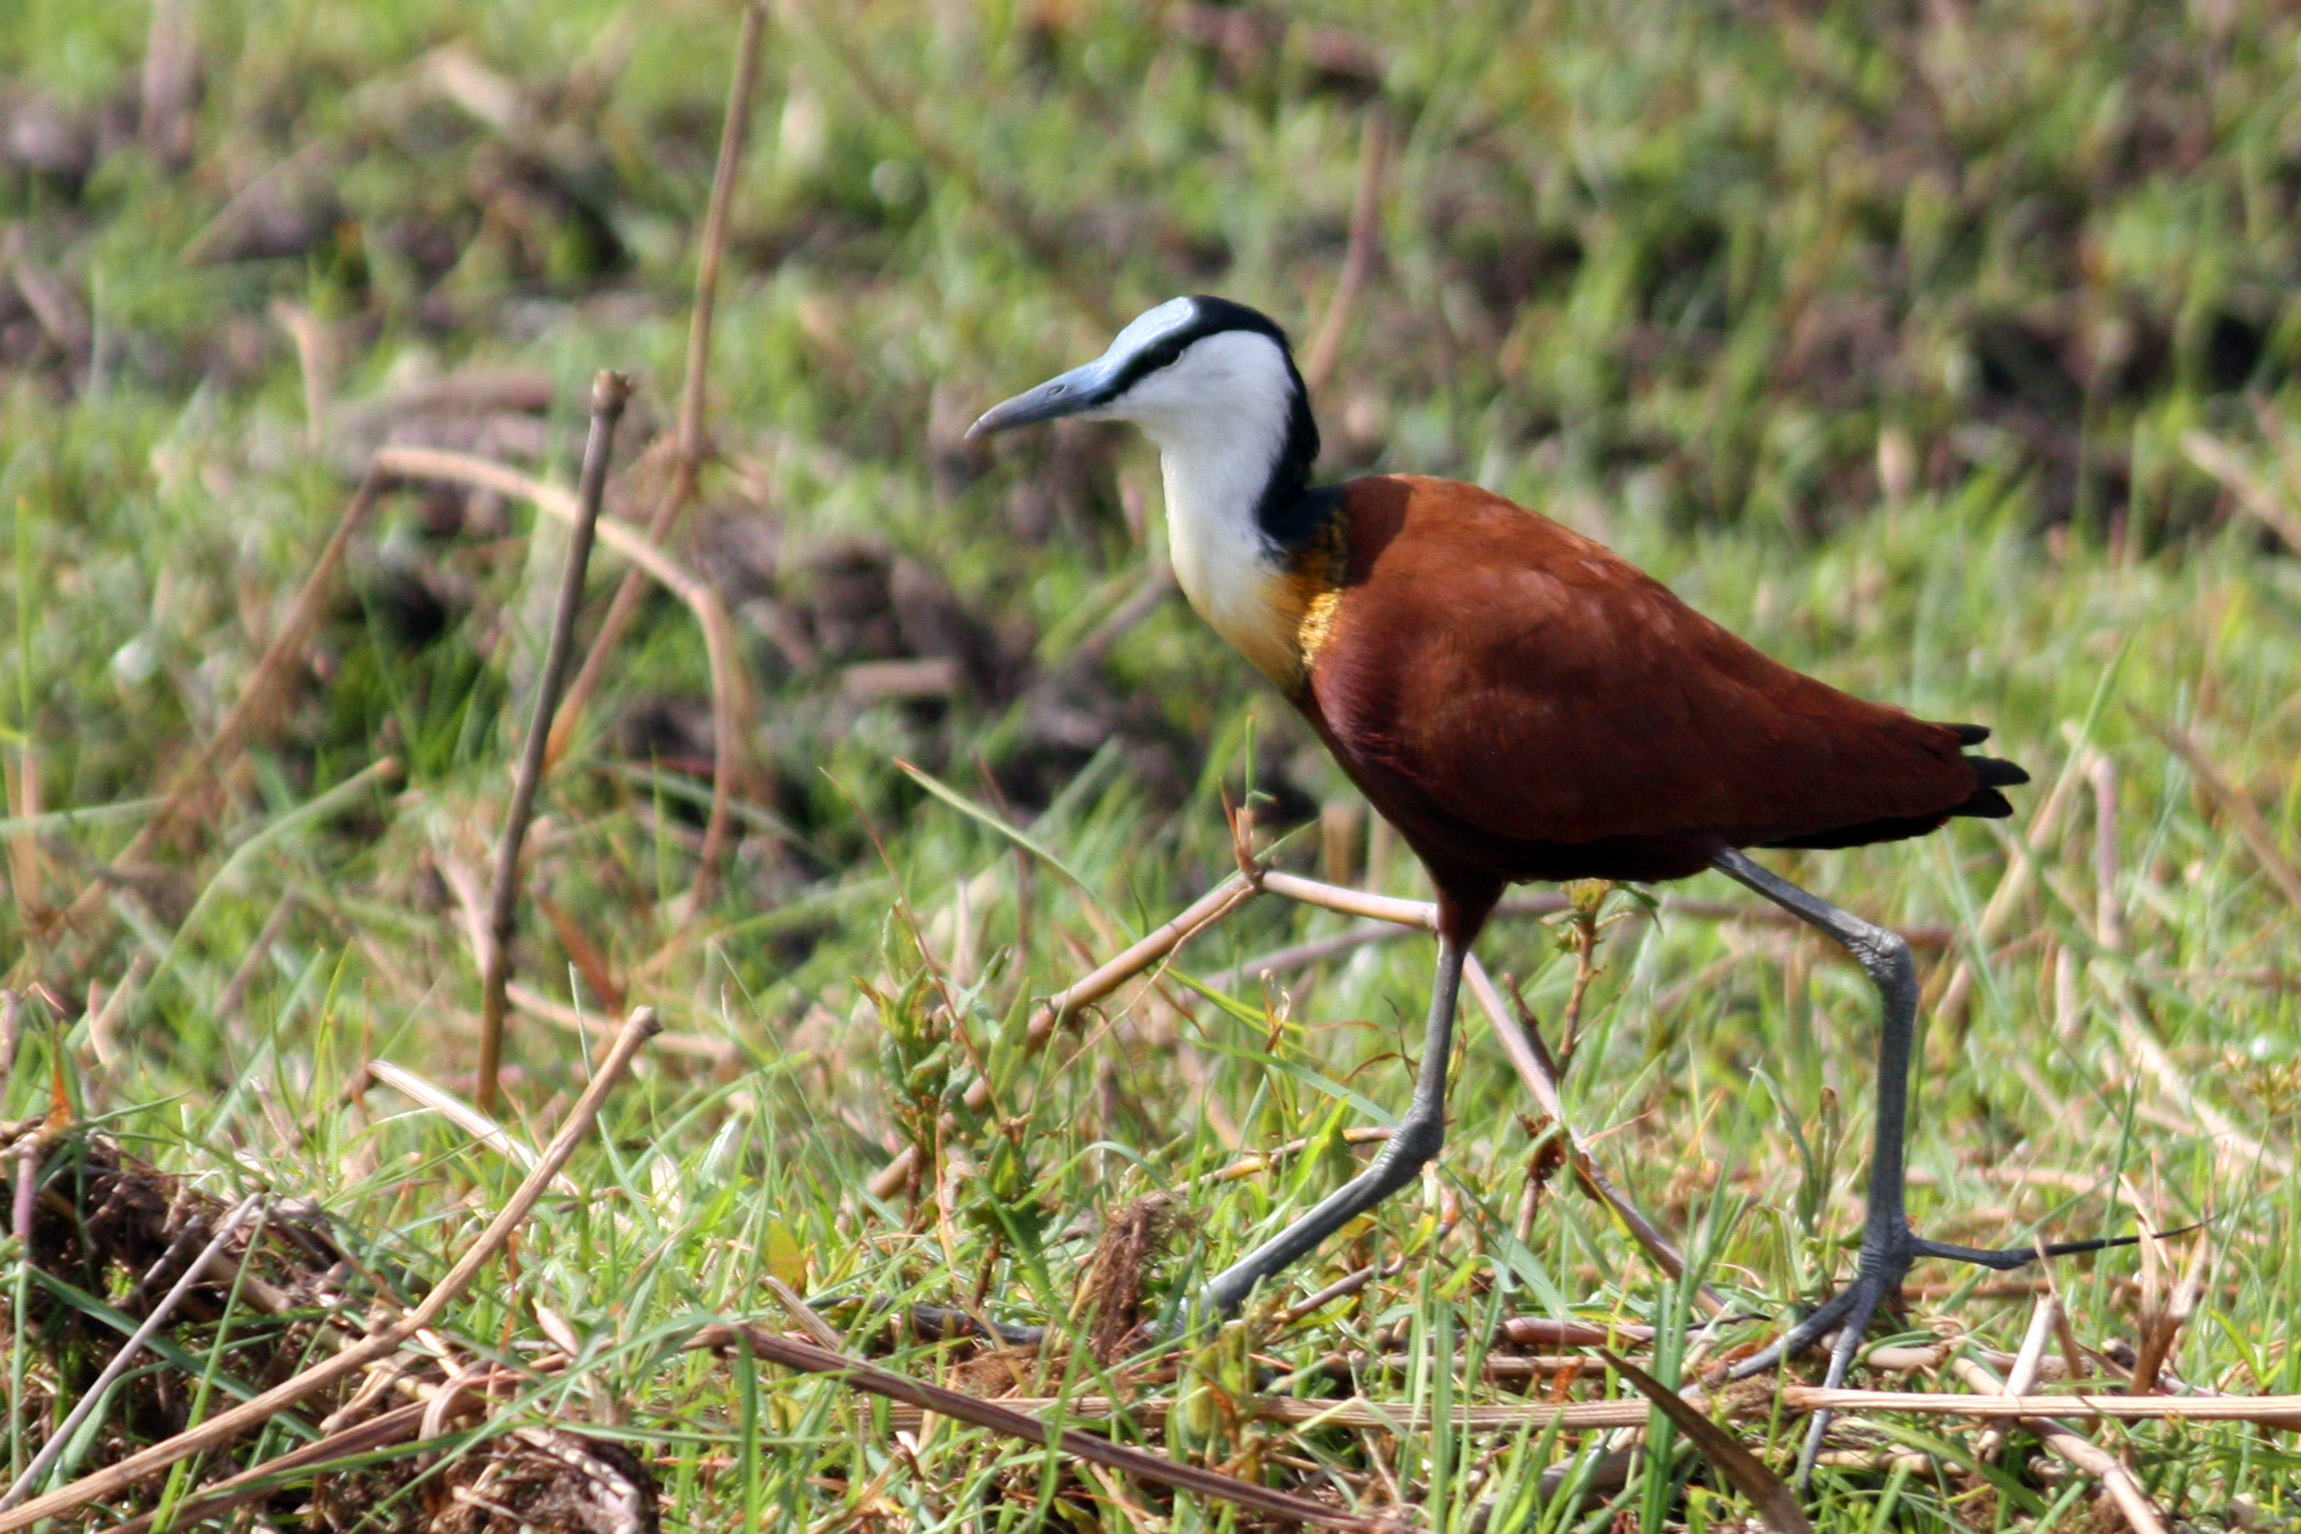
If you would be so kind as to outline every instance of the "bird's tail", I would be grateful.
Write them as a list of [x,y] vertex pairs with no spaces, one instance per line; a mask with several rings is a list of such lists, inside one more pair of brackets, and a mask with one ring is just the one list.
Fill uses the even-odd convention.
[[[1975,768],[1979,781],[1975,792],[1948,812],[1952,816],[1998,819],[2010,817],[2013,812],[2011,804],[1998,790],[2031,782],[2029,774],[2017,764],[2000,758],[1968,755],[1963,759]],[[1991,733],[1988,727],[1974,724],[1954,724],[1947,727],[1956,733],[1961,746],[1980,745]]]

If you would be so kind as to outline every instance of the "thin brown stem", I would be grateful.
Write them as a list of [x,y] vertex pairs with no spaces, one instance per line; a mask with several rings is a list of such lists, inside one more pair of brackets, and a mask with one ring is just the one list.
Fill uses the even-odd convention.
[[216,1227],[209,1242],[123,1344],[93,1382],[82,1391],[79,1400],[33,1460],[0,1497],[0,1510],[13,1506],[42,1479],[75,1438],[85,1420],[105,1398],[111,1386],[128,1370],[149,1340],[161,1328],[194,1286],[206,1275],[210,1263],[261,1202],[253,1195],[241,1201]]
[[[1613,1212],[1653,1260],[1674,1278],[1685,1276],[1685,1256],[1661,1229],[1612,1184],[1564,1113],[1559,1091],[1556,1066],[1537,1031],[1521,1028],[1475,956],[1465,966],[1465,986],[1487,1014],[1495,1034],[1524,1083],[1563,1135],[1568,1160],[1582,1185]],[[1713,1317],[1730,1309],[1708,1284],[1694,1290],[1693,1303]]]
[[1388,1280],[1403,1272],[1410,1262],[1428,1257],[1452,1232],[1460,1220],[1460,1202],[1450,1189],[1444,1191],[1438,1224],[1428,1241],[1412,1251],[1402,1251],[1385,1263],[1365,1265],[1276,1313],[1271,1323],[1276,1329],[1291,1326],[1337,1300],[1355,1295],[1376,1280]]
[[[391,1410],[273,1458],[213,1484],[173,1510],[173,1527],[188,1528],[214,1519],[246,1503],[276,1493],[282,1479],[297,1473],[318,1475],[337,1461],[351,1459],[416,1436],[428,1406],[418,1402]],[[161,1516],[156,1511],[101,1530],[98,1534],[147,1534]]]
[[[745,7],[702,238],[687,344],[682,392],[675,427],[671,478],[645,525],[648,541],[660,544],[694,494],[704,453],[708,371],[716,299],[729,235],[730,215],[756,91],[765,18],[763,8],[755,2]],[[609,661],[637,613],[644,590],[644,574],[635,567],[623,575],[549,736],[546,761],[555,764],[562,758]],[[739,720],[722,716],[714,722],[721,732],[740,728]]]
[[[1598,913],[1613,886],[1605,881],[1585,881],[1569,888],[1571,900],[1569,926],[1575,959],[1575,973],[1561,1023],[1561,1042],[1555,1053],[1556,1072],[1561,1078],[1570,1068],[1578,1044],[1584,1008],[1589,988],[1599,971],[1595,956],[1601,929]],[[1530,1015],[1524,1019],[1531,1029]]]
[[[708,896],[712,876],[732,836],[732,801],[743,766],[741,753],[750,714],[747,686],[739,661],[732,621],[716,590],[679,565],[640,531],[604,513],[597,520],[597,541],[637,566],[670,591],[691,611],[702,633],[710,679],[715,726],[713,788],[690,910],[699,910]],[[453,451],[407,446],[378,450],[377,466],[411,478],[445,479],[528,500],[541,511],[572,526],[579,517],[575,499],[564,490],[487,459]]]
[[1301,371],[1304,383],[1314,397],[1331,381],[1354,307],[1370,273],[1381,228],[1381,195],[1387,180],[1391,144],[1388,116],[1379,102],[1369,105],[1363,123],[1360,169],[1344,260],[1329,305],[1304,352]]
[[578,517],[569,543],[555,615],[524,750],[499,849],[490,902],[489,943],[484,953],[480,1052],[475,1102],[481,1114],[493,1114],[498,1091],[501,1049],[512,938],[516,935],[521,850],[545,768],[546,744],[573,641],[573,632],[595,534],[615,427],[629,399],[630,383],[622,374],[602,370],[593,381],[590,427],[578,491]]
[[[744,1349],[758,1357],[798,1371],[833,1375],[846,1385],[1028,1442],[1057,1448],[1068,1456],[1135,1475],[1140,1479],[1223,1500],[1281,1518],[1338,1528],[1377,1531],[1395,1527],[1389,1520],[1353,1513],[1124,1445],[1097,1434],[1051,1424],[998,1403],[894,1373],[847,1354],[785,1337],[757,1326],[715,1325],[699,1330],[689,1346],[717,1350]],[[1076,1415],[1059,1402],[1052,1405],[1055,1415]]]
[[[1049,998],[1027,1023],[1024,1048],[1031,1051],[1043,1046],[1064,1022],[1080,1008],[1103,998],[1129,979],[1161,961],[1185,941],[1254,896],[1257,891],[1244,875],[1234,873],[1161,927],[1059,993]],[[989,1101],[991,1089],[987,1079],[979,1079],[968,1087],[965,1100],[968,1107],[980,1111]]]
[[[2135,1534],[2166,1534],[2166,1524],[2136,1479],[2119,1460],[2066,1423],[2043,1415],[2019,1414],[2018,1424],[2071,1466],[2098,1479]],[[1975,1390],[2010,1401],[2022,1401],[2022,1395],[2000,1382],[1987,1368],[1968,1358],[1952,1360],[1951,1370]]]

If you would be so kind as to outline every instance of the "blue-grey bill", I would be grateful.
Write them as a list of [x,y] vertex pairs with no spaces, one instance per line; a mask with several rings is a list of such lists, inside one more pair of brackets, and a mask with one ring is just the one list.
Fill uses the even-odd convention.
[[965,436],[972,439],[1012,428],[1085,412],[1107,402],[1110,370],[1101,359],[1061,375],[990,409],[969,428]]

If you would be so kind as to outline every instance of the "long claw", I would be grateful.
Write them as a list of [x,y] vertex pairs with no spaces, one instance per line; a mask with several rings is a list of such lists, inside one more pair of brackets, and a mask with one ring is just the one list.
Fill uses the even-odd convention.
[[2039,1258],[2054,1258],[2095,1253],[2138,1244],[2148,1239],[2167,1240],[2203,1228],[2208,1222],[2203,1221],[2170,1230],[2042,1244],[2025,1248],[1983,1249],[1919,1239],[1915,1243],[1916,1254],[1966,1262],[2002,1271],[2011,1271]]
[[[1865,1274],[1841,1293],[1840,1298],[1851,1298],[1825,1374],[1824,1389],[1838,1389],[1844,1382],[1874,1314],[1890,1287],[1898,1287],[1898,1279],[1892,1285],[1878,1276]],[[1799,1458],[1797,1484],[1802,1492],[1809,1486],[1813,1469],[1835,1413],[1825,1409],[1814,1413]]]

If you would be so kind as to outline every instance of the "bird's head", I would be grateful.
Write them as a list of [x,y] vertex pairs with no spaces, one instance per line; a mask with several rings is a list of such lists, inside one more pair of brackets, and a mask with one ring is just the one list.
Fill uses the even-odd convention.
[[[1160,446],[1227,433],[1243,422],[1268,422],[1277,429],[1277,447],[1309,422],[1307,399],[1284,334],[1270,318],[1253,309],[1219,297],[1179,297],[1149,310],[1127,325],[1100,357],[993,407],[968,429],[970,438],[1067,416],[1137,421]],[[1310,457],[1316,454],[1315,427],[1309,428]]]
[[1308,478],[1320,446],[1305,389],[1281,329],[1258,311],[1225,299],[1178,297],[1139,316],[1122,330],[1102,356],[992,408],[970,427],[969,438],[1067,416],[1139,423],[1160,451],[1170,559],[1177,581],[1195,609],[1283,687],[1301,683],[1300,615],[1289,573],[1295,551],[1311,541],[1324,517],[1305,517]]

